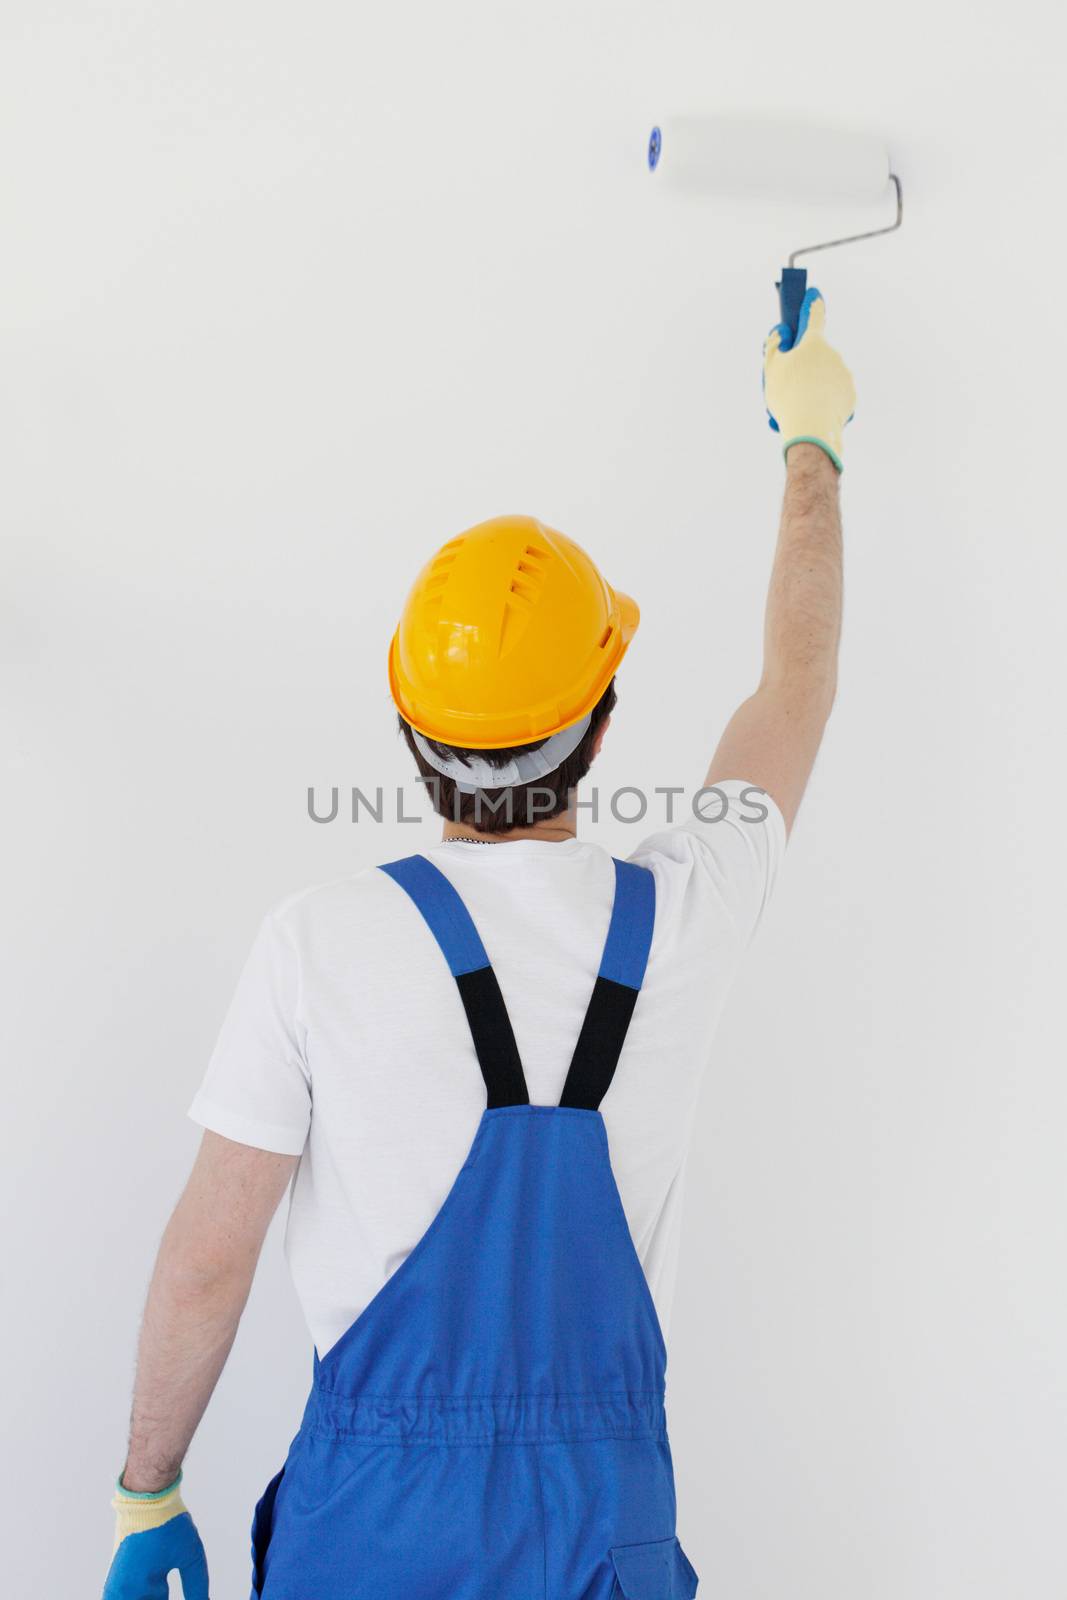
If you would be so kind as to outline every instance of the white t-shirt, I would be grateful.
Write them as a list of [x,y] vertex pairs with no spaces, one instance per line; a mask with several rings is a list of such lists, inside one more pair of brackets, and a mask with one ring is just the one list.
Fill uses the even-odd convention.
[[[401,888],[375,867],[287,898],[262,924],[190,1116],[201,1125],[237,1142],[302,1157],[293,1182],[286,1235],[286,1255],[316,1349],[324,1355],[407,1256],[437,1212],[467,1154],[485,1103],[485,1090],[456,983],[421,914]],[[683,1173],[694,1108],[716,1024],[740,959],[761,917],[785,846],[783,818],[768,796],[740,799],[745,783],[719,785],[732,799],[727,815],[717,822],[688,821],[647,836],[630,857],[656,874],[656,919],[648,967],[615,1077],[602,1105],[614,1170],[633,1238],[664,1326],[668,1320],[679,1243]],[[424,852],[455,885],[483,939],[512,1020],[532,1104],[557,1104],[600,963],[615,888],[612,858],[595,843],[518,840],[494,844],[443,842]]]

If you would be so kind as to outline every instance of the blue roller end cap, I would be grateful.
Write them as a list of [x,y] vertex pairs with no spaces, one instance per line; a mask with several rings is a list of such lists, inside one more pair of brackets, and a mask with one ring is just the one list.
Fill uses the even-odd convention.
[[651,131],[648,142],[647,155],[649,172],[654,172],[658,166],[662,149],[662,135],[659,126],[654,126]]

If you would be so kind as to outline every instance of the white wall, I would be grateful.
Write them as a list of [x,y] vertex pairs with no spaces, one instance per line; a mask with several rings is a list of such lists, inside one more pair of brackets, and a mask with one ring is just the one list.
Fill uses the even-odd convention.
[[[527,508],[579,538],[644,607],[601,783],[696,783],[716,733],[757,672],[760,610],[783,472],[759,405],[759,350],[784,249],[859,217],[667,200],[641,167],[648,123],[671,110],[799,111],[886,130],[907,190],[903,232],[819,263],[833,334],[855,369],[861,402],[847,445],[848,613],[840,699],[776,906],[723,1026],[690,1171],[688,1232],[670,1375],[682,1532],[709,1595],[932,1600],[1063,1594],[1067,1308],[1064,1291],[1061,758],[1064,659],[1062,21],[1049,4],[741,5],[456,1],[448,5],[8,3],[0,53],[0,322],[2,326],[5,1023],[5,1464],[18,1508],[12,1593],[96,1592],[110,1547],[109,1485],[121,1461],[135,1328],[154,1245],[196,1144],[183,1117],[259,914],[285,891],[412,847],[430,828],[315,827],[304,813],[307,784],[407,782],[384,682],[383,649],[407,580],[435,543],[485,514]],[[187,1465],[188,1498],[206,1535],[220,1597],[245,1592],[247,1513],[298,1420],[310,1353],[273,1240],[233,1359]]]

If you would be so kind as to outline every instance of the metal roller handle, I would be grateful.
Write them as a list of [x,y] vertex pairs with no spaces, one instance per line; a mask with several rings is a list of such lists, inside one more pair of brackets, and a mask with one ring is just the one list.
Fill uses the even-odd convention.
[[895,187],[896,197],[896,216],[893,222],[884,227],[799,248],[788,257],[788,265],[791,270],[799,256],[883,235],[896,230],[901,227],[903,206],[901,182],[896,174],[889,173],[890,180]]

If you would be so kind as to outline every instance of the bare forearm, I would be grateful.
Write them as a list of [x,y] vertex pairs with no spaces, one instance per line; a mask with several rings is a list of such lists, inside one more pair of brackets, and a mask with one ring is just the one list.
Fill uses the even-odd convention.
[[842,544],[837,471],[819,447],[800,443],[789,450],[783,507],[765,614],[763,675],[758,690],[739,707],[724,731],[705,780],[708,785],[740,778],[764,789],[774,798],[791,829],[834,701],[842,603]]
[[817,446],[799,443],[789,450],[785,493],[765,617],[763,686],[768,687],[795,707],[810,706],[813,713],[828,716],[835,692],[842,609],[842,536],[839,503],[838,474],[828,456]]
[[204,1274],[191,1260],[179,1226],[172,1222],[160,1249],[147,1300],[140,1336],[128,1455],[122,1481],[129,1490],[154,1493],[174,1480],[229,1354],[251,1284],[254,1260],[246,1273],[232,1270],[218,1275]]
[[136,1492],[155,1492],[173,1482],[229,1354],[252,1282],[267,1227],[296,1164],[295,1159],[238,1144],[206,1132],[190,1179],[164,1234],[149,1291],[140,1338],[128,1457],[122,1480],[125,1487]]

